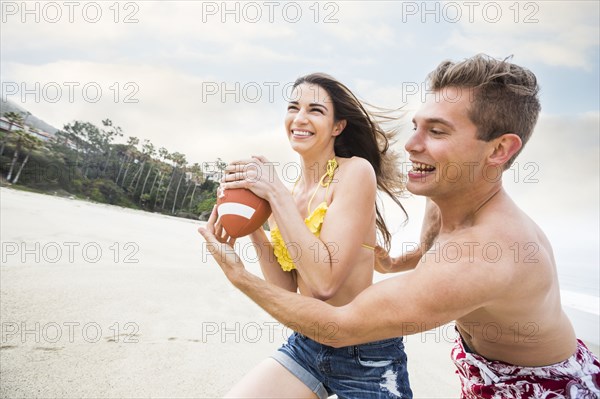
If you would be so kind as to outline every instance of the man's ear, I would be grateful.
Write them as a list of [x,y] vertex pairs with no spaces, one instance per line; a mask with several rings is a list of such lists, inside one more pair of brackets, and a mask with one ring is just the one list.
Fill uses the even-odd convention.
[[492,141],[493,145],[493,152],[488,157],[489,164],[493,166],[501,167],[509,161],[522,147],[522,142],[519,136],[513,133],[506,133]]
[[333,136],[337,136],[342,133],[342,132],[346,126],[347,122],[346,120],[340,120],[336,122],[335,123],[334,125]]

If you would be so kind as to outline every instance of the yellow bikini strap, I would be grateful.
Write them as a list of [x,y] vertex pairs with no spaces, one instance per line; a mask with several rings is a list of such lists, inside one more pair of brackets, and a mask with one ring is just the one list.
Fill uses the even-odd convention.
[[[336,170],[339,166],[335,158],[327,161],[326,173],[321,177],[319,182],[308,203],[308,216],[311,212],[311,204],[320,186],[326,188],[325,198],[327,198],[329,188],[330,184],[333,180],[334,174]],[[326,182],[325,179],[327,177],[329,178]]]
[[298,183],[302,177],[303,176],[299,176],[297,180],[295,182],[291,191],[292,197],[294,193],[294,191]]

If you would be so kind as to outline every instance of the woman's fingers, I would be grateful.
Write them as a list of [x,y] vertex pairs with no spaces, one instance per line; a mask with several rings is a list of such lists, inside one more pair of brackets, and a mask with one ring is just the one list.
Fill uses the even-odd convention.
[[223,190],[233,189],[246,188],[250,188],[250,185],[247,180],[240,180],[238,181],[231,182],[225,183],[221,183],[221,186]]
[[388,252],[385,249],[378,245],[376,245],[375,250],[375,269],[378,271],[384,271],[390,269],[392,262]]
[[220,182],[227,182],[240,181],[245,180],[254,181],[258,180],[259,172],[256,170],[249,169],[242,172],[233,172],[225,174],[222,178]]
[[251,166],[254,165],[254,167],[258,166],[259,162],[256,158],[248,158],[250,159],[238,160],[234,161],[228,164],[226,168],[225,167],[225,172],[235,172],[242,171]]
[[259,155],[253,155],[252,158],[258,160],[262,163],[267,163],[269,162],[265,156]]

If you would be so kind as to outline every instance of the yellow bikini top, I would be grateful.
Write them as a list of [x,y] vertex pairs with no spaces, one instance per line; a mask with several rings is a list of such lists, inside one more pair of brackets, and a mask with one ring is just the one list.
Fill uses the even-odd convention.
[[[330,183],[332,183],[335,170],[339,167],[335,157],[327,162],[327,170],[320,180],[308,203],[308,216],[304,221],[309,230],[317,237],[319,237],[321,229],[328,207],[326,200],[321,203],[310,213],[311,204],[320,186],[326,188],[325,199],[327,198]],[[286,244],[277,226],[274,226],[270,232],[274,253],[281,267],[285,271],[289,271],[297,269],[287,249]],[[362,244],[363,247],[374,250],[374,247],[366,244]],[[297,179],[292,190],[292,194],[297,184],[300,179]]]

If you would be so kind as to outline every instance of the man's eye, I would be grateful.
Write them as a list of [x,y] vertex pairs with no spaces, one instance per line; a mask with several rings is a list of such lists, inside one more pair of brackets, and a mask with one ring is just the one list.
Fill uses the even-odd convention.
[[430,130],[432,134],[436,135],[440,135],[444,134],[444,132],[436,129],[432,129]]

